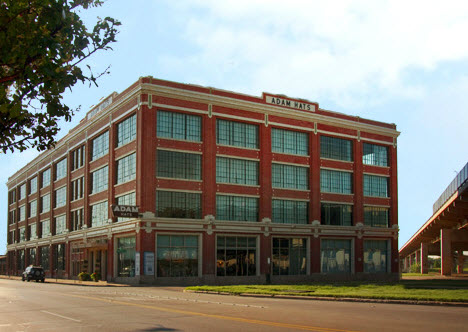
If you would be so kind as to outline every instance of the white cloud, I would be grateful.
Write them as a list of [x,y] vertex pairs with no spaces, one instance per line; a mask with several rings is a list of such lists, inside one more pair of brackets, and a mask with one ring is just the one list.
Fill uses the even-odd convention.
[[216,82],[234,72],[241,73],[250,86],[229,86],[234,90],[249,91],[258,87],[264,90],[320,99],[325,98],[333,99],[341,106],[349,108],[360,108],[364,102],[368,106],[394,96],[402,96],[406,98],[421,98],[425,92],[423,86],[402,80],[405,70],[413,68],[432,70],[441,62],[468,58],[468,43],[463,42],[468,26],[468,2],[462,1],[433,2],[429,1],[343,1],[339,2],[238,0],[234,1],[194,0],[171,2],[175,11],[190,17],[185,24],[186,39],[195,45],[197,50],[190,59],[177,58],[167,62],[168,66],[180,68],[196,65],[201,72],[206,73],[215,69],[219,73],[210,78]]

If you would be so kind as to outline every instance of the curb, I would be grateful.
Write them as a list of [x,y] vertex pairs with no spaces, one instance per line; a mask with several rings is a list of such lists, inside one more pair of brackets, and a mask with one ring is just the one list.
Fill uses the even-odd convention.
[[287,295],[263,294],[244,293],[236,294],[226,292],[204,291],[184,290],[184,292],[209,294],[216,295],[225,295],[246,297],[259,298],[266,298],[289,299],[295,300],[316,301],[326,301],[349,302],[374,303],[387,304],[395,304],[418,305],[444,306],[459,307],[468,307],[468,303],[462,302],[454,302],[432,301],[410,300],[377,299],[365,298],[334,297],[301,296]]
[[[101,281],[95,282],[83,281],[68,279],[64,279],[46,278],[44,283],[51,283],[65,285],[85,286],[94,287],[129,287],[129,285],[123,284],[118,284],[105,282]],[[11,280],[22,281],[21,277],[13,276],[7,277],[9,276],[0,276],[0,279]]]

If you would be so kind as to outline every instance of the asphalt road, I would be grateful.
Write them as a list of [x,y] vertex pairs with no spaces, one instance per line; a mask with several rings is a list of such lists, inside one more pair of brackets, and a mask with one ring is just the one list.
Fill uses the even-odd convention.
[[272,331],[299,330],[329,332],[354,331],[468,331],[468,307],[424,306],[412,305],[340,302],[240,297],[205,294],[183,293],[181,288],[139,287],[99,287],[28,282],[0,279],[0,331],[197,331]]

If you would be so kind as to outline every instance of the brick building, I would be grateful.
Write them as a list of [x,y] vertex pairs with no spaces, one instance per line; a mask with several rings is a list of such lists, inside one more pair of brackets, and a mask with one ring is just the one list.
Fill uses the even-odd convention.
[[[210,88],[143,77],[120,94],[113,93],[88,112],[85,118],[50,150],[43,153],[8,179],[8,273],[18,274],[29,264],[42,265],[51,277],[75,278],[80,271],[99,272],[109,281],[167,283],[241,283],[264,282],[269,278],[274,282],[329,279],[398,279],[398,238],[396,126],[320,109],[318,103],[265,93],[258,97]],[[115,218],[111,210],[111,204],[139,206],[139,218]]]

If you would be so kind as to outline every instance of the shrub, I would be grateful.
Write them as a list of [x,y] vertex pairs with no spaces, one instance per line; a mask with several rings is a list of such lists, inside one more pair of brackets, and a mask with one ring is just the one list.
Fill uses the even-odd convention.
[[411,265],[410,270],[411,273],[421,273],[421,265],[418,263],[413,263],[415,264]]
[[78,274],[78,277],[80,281],[91,281],[91,276],[86,272],[82,272]]
[[100,280],[101,278],[101,277],[100,273],[93,272],[95,273],[92,273],[90,277],[91,277],[92,280],[96,282]]

